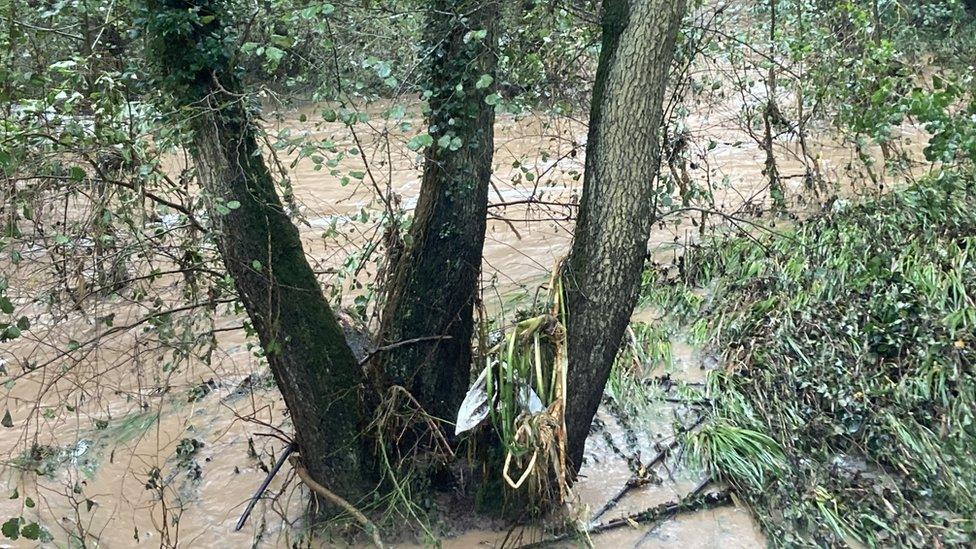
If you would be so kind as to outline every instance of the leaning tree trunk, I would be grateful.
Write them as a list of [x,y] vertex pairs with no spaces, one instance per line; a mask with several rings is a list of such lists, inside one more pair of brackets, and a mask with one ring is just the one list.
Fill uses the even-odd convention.
[[429,10],[427,41],[432,52],[428,122],[433,144],[427,148],[421,190],[409,236],[410,246],[397,264],[382,317],[381,333],[385,346],[394,346],[376,359],[373,366],[390,382],[405,386],[432,416],[453,420],[469,380],[474,303],[486,229],[487,199],[493,151],[494,108],[485,101],[492,90],[495,71],[494,27],[499,5],[492,0],[436,0]]
[[662,102],[679,25],[685,10],[685,0],[607,0],[604,6],[602,47],[592,99],[583,192],[576,230],[565,274],[568,303],[568,370],[566,418],[569,459],[577,472],[581,466],[585,442],[624,332],[636,302],[641,274],[647,255],[647,244],[655,214],[653,208],[654,182],[659,165],[659,131],[662,120]]
[[[220,4],[209,1],[156,0],[150,3],[149,35],[151,56],[160,69],[158,81],[176,105],[187,115],[192,133],[191,150],[199,183],[206,195],[211,227],[223,260],[264,349],[271,370],[291,416],[302,461],[315,480],[355,503],[365,492],[357,435],[361,426],[362,373],[306,259],[298,232],[284,211],[255,137],[256,129],[232,67],[231,53],[225,50]],[[181,22],[194,10],[200,19],[186,27]]]

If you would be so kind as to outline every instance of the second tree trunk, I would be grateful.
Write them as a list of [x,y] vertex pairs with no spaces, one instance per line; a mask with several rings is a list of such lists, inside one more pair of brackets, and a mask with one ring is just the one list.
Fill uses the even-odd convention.
[[576,472],[582,464],[585,442],[621,341],[636,302],[650,232],[654,219],[654,183],[659,163],[659,132],[662,119],[662,103],[678,30],[686,6],[684,0],[608,0],[604,5],[602,48],[591,107],[583,192],[573,243],[565,274],[568,303],[568,370],[566,417],[569,457]]
[[428,45],[431,50],[429,131],[434,143],[427,149],[421,191],[409,234],[407,250],[396,267],[384,312],[381,330],[384,345],[398,345],[379,357],[378,368],[391,382],[405,386],[433,416],[452,421],[466,389],[470,371],[473,310],[481,264],[486,225],[487,199],[493,150],[494,108],[485,101],[491,92],[495,69],[494,30],[498,4],[491,1],[441,1],[436,1],[429,12]]

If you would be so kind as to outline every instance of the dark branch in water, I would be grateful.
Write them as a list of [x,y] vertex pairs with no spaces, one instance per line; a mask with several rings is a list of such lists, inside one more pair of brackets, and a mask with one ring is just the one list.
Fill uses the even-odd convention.
[[293,442],[285,447],[272,469],[268,473],[265,479],[251,498],[245,510],[236,525],[234,531],[240,531],[253,509],[257,502],[261,497],[288,457],[297,449],[297,444]]
[[[704,490],[711,482],[711,478],[704,478],[696,487],[685,499],[699,497]],[[658,526],[660,526],[660,521],[648,528],[648,529],[634,545],[635,548],[642,546],[645,541],[656,531]],[[725,495],[728,495],[727,490]]]

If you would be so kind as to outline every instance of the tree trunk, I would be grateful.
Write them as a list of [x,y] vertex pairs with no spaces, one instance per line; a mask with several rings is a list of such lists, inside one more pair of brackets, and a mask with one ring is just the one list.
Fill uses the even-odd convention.
[[[232,67],[231,54],[215,46],[224,39],[219,10],[209,1],[159,0],[150,4],[153,17],[149,22],[150,52],[160,69],[159,83],[188,117],[193,136],[191,150],[199,183],[205,192],[211,227],[223,260],[264,349],[274,378],[290,413],[302,459],[311,476],[354,504],[365,492],[358,435],[362,422],[362,373],[306,259],[298,231],[285,213],[255,137],[256,130]],[[187,28],[170,28],[172,19],[184,17],[192,9],[198,9],[200,20]]]
[[[291,416],[303,461],[314,478],[345,498],[361,495],[357,434],[362,426],[362,372],[305,256],[297,229],[285,214],[258,146],[245,109],[238,100],[214,95],[209,106],[215,110],[201,115],[194,124],[193,155],[199,181],[210,197],[208,209],[226,270],[230,273],[267,356],[268,362]],[[236,202],[241,205],[222,215],[217,209]]]
[[429,81],[431,88],[428,119],[433,145],[427,148],[421,191],[408,239],[409,245],[396,268],[382,318],[381,332],[384,345],[421,339],[414,343],[396,346],[375,360],[374,366],[389,382],[404,385],[433,416],[452,421],[465,392],[470,372],[473,311],[485,235],[488,191],[493,151],[494,108],[486,103],[495,73],[494,28],[499,6],[491,0],[437,0],[430,9],[427,44],[433,50]]
[[654,183],[660,160],[659,130],[662,119],[662,102],[679,26],[685,9],[685,0],[608,0],[604,6],[602,47],[592,101],[582,202],[565,276],[568,295],[568,344],[569,362],[566,417],[569,457],[576,472],[581,465],[586,439],[627,324],[635,306],[642,271],[647,255],[647,244],[655,214],[653,210]]

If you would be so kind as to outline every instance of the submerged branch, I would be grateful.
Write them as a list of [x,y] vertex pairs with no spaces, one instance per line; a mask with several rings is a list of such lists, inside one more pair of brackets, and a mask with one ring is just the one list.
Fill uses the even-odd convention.
[[[616,495],[606,502],[602,508],[592,517],[589,523],[592,526],[607,512],[617,505],[629,491],[633,488],[641,485],[640,480],[637,475],[633,475],[625,484]],[[675,434],[673,440],[658,453],[643,469],[649,470],[662,463],[670,452],[680,444],[680,434],[693,430],[699,426],[704,420],[704,415],[701,415],[692,426]],[[691,495],[695,496],[699,494],[705,485],[701,484]]]

